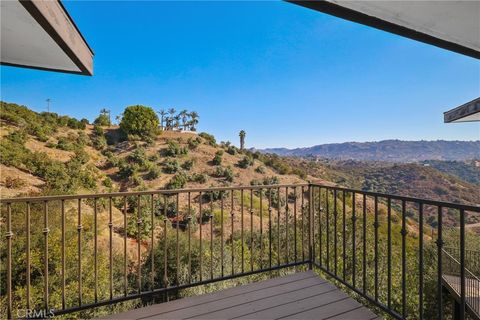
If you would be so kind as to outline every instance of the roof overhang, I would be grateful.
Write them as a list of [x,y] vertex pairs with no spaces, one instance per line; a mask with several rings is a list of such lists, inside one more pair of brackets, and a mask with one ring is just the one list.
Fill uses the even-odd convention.
[[473,122],[480,121],[480,97],[479,97],[458,107],[448,111],[444,113],[444,123],[467,122]]
[[90,48],[61,2],[57,0],[44,1],[40,0],[1,0],[1,65],[7,65],[86,75],[93,75],[93,52]]
[[480,1],[399,1],[327,0],[316,0],[304,1],[286,0],[288,1],[309,8],[345,19],[366,25],[416,40],[469,56],[480,59]]

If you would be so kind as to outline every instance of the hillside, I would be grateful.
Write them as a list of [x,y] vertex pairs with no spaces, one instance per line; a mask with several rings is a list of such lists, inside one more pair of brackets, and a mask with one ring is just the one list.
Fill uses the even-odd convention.
[[[323,160],[313,161],[295,157],[285,158],[289,165],[304,170],[307,175],[317,177],[344,186],[369,191],[407,196],[441,201],[475,205],[480,205],[480,193],[477,185],[463,180],[458,177],[442,172],[431,166],[413,163],[405,164],[393,164],[388,162]],[[471,215],[472,223],[480,221],[480,217]],[[455,222],[452,216],[446,223],[451,225]],[[435,212],[427,210],[427,216],[434,216]]]
[[422,165],[430,166],[440,171],[457,177],[463,180],[473,184],[480,185],[480,160],[470,161],[444,161],[432,160],[422,161]]
[[264,153],[273,153],[284,156],[312,156],[316,157],[343,160],[376,161],[403,162],[414,162],[426,160],[453,160],[460,161],[480,158],[480,141],[412,141],[390,140],[375,142],[351,142],[331,144],[316,145],[311,147],[290,149],[282,148],[274,148],[258,150]]
[[0,192],[3,198],[31,194],[72,193],[83,193],[171,188],[203,187],[233,185],[247,185],[266,182],[281,183],[296,183],[304,181],[296,174],[278,174],[275,169],[254,158],[248,153],[242,152],[228,143],[217,143],[214,137],[206,133],[164,131],[150,139],[131,141],[122,139],[118,126],[101,126],[88,124],[69,117],[45,113],[36,113],[21,105],[1,103],[1,169]]

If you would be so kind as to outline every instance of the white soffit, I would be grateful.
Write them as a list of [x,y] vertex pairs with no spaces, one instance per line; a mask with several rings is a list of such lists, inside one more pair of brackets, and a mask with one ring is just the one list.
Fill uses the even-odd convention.
[[370,26],[424,42],[479,59],[480,55],[480,1],[368,1],[325,0],[313,0],[309,1],[290,1],[306,7]]
[[59,1],[26,1],[22,4],[19,0],[1,0],[1,63],[7,65],[89,75],[93,74],[93,53],[88,46]]

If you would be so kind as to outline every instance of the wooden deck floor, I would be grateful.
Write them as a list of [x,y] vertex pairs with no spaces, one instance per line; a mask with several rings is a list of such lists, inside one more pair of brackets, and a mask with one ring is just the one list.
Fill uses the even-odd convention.
[[286,276],[253,283],[216,292],[167,302],[108,316],[103,319],[353,319],[358,320],[379,318],[375,314],[328,282],[311,271],[307,271]]

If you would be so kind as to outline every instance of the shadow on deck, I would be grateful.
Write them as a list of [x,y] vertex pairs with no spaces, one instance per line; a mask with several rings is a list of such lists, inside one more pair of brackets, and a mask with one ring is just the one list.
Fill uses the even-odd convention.
[[167,302],[108,316],[102,319],[353,319],[358,320],[378,318],[374,313],[341,291],[336,287],[311,271],[307,271],[253,283],[216,292]]

